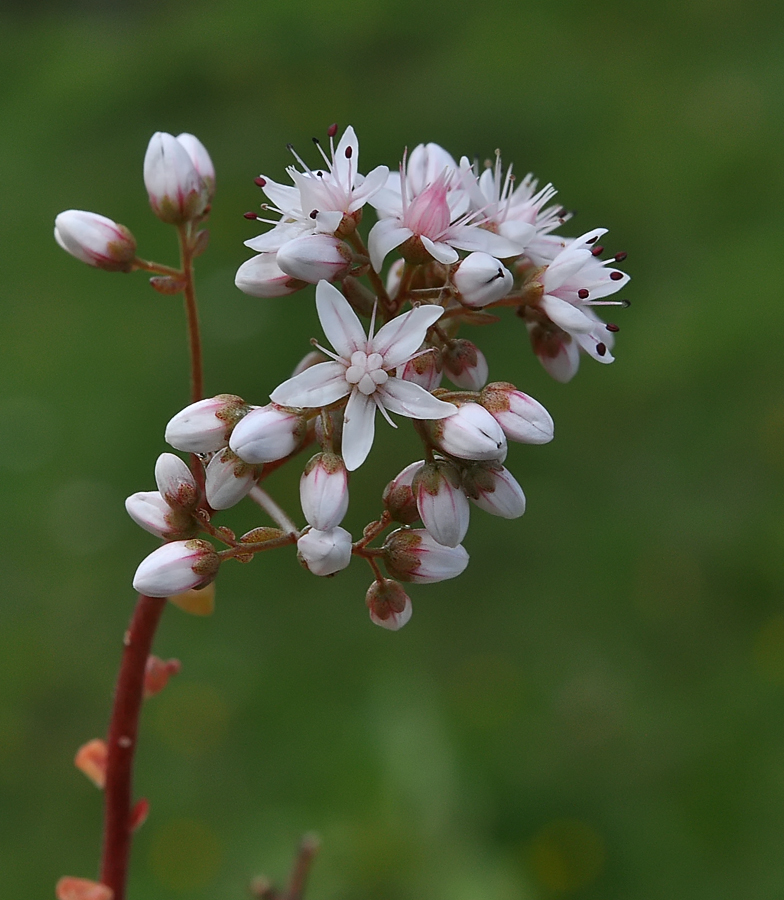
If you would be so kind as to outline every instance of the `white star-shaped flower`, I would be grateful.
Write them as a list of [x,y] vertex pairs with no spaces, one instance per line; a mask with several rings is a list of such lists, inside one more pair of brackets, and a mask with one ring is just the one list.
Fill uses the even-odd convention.
[[387,411],[418,419],[441,419],[455,414],[458,407],[438,399],[419,385],[395,376],[395,370],[416,355],[424,340],[427,330],[443,315],[443,308],[432,305],[419,306],[387,323],[374,336],[372,321],[369,336],[348,302],[334,286],[321,280],[316,289],[317,310],[323,330],[336,352],[325,351],[334,360],[315,365],[283,383],[269,396],[275,404],[304,408],[324,407],[348,397],[344,415],[342,454],[348,471],[356,470],[367,457],[373,442],[376,409],[392,424]]

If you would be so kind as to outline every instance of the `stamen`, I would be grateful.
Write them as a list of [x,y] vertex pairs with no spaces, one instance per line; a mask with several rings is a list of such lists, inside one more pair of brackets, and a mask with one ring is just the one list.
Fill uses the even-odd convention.
[[338,127],[337,123],[332,123],[327,130],[328,137],[333,138],[336,136],[337,131]]
[[620,262],[624,261],[627,257],[627,253],[622,251],[622,252],[617,253],[614,258],[615,262]]
[[587,289],[583,288],[578,290],[577,294],[579,298],[584,300],[588,298],[589,296],[589,292]]
[[326,355],[330,357],[334,360],[340,362],[344,367],[348,367],[348,363],[339,356],[333,352],[319,344],[315,338],[310,338],[310,344]]
[[607,348],[605,344],[601,342],[596,344],[596,349],[598,356],[603,357],[607,352]]
[[612,333],[617,333],[620,329],[618,325],[613,323],[606,323],[606,330]]
[[254,178],[254,183],[259,187],[261,188],[265,187],[267,182],[265,178],[261,176]]
[[610,273],[610,279],[615,281],[622,280],[625,274],[619,271],[614,271]]
[[589,244],[595,243],[596,240],[598,240],[598,234],[587,241],[588,245]]
[[598,245],[593,247],[591,251],[592,255],[596,257],[600,256],[604,250],[604,246]]
[[251,220],[256,220],[260,218],[256,213],[250,211],[243,214],[243,218]]
[[586,301],[584,305],[589,306],[617,306],[622,308],[626,308],[630,305],[630,301],[626,300],[595,300],[591,301]]
[[388,412],[383,404],[380,399],[376,391],[372,396],[377,408],[381,413],[385,420],[394,428],[398,427],[396,423],[391,419]]
[[309,215],[310,218],[314,220],[317,218],[318,214],[318,210],[314,208]]

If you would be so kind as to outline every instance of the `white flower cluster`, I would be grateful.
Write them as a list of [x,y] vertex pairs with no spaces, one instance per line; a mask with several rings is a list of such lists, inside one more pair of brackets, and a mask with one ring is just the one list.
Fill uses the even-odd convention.
[[[571,239],[552,234],[571,217],[554,199],[552,184],[540,189],[531,174],[517,184],[510,168],[504,171],[499,157],[484,169],[433,144],[418,145],[394,172],[381,165],[364,176],[359,170],[359,142],[350,126],[338,140],[335,125],[329,131],[329,153],[315,140],[324,165],[312,170],[300,158],[288,171],[292,184],[281,184],[262,174],[255,181],[265,194],[264,215],[246,214],[273,227],[245,243],[257,253],[238,268],[236,285],[255,297],[283,297],[314,283],[317,311],[328,346],[317,345],[260,407],[228,393],[192,403],[169,422],[164,437],[173,448],[193,455],[191,468],[172,454],[162,454],[156,467],[157,491],[133,494],[125,503],[134,521],[167,542],[139,565],[133,584],[143,594],[162,597],[209,584],[225,559],[250,560],[255,553],[296,542],[300,562],[315,575],[329,576],[347,567],[354,555],[366,559],[375,577],[366,597],[372,621],[394,631],[410,619],[412,602],[398,582],[431,583],[458,576],[469,563],[464,541],[472,503],[490,514],[512,519],[525,512],[525,493],[504,465],[508,441],[540,445],[553,439],[553,421],[543,406],[508,382],[487,383],[490,365],[477,345],[457,334],[461,325],[480,326],[499,320],[490,310],[508,306],[526,323],[535,353],[553,377],[566,382],[577,372],[581,352],[610,363],[615,325],[601,322],[594,307],[626,303],[607,299],[627,284],[628,275],[613,267],[625,254],[602,260],[601,228]],[[162,220],[186,229],[207,216],[214,186],[214,170],[205,149],[192,135],[155,134],[143,167],[152,208]],[[381,516],[365,526],[358,541],[342,525],[349,506],[349,478],[366,460],[373,445],[377,412],[393,427],[392,414],[411,419],[422,444],[422,459],[405,466],[383,491]],[[136,259],[133,238],[109,219],[72,211],[57,218],[56,238],[63,247],[83,261],[105,268],[163,270]],[[312,444],[319,448],[305,466],[299,483],[303,529],[260,486],[270,473]],[[233,506],[249,494],[278,526],[257,528],[237,539],[229,528],[212,525],[213,513]],[[365,243],[359,229],[367,204],[375,209],[376,218]],[[175,271],[169,287],[153,283],[160,291],[183,289]],[[382,266],[394,250],[398,255],[382,279]],[[220,552],[201,533],[227,546]],[[380,546],[371,546],[394,524]]]

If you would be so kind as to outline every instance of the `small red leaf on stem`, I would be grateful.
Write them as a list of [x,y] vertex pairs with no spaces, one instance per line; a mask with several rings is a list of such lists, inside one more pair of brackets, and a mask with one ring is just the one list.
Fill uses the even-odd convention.
[[81,771],[100,789],[105,788],[107,766],[108,750],[106,741],[102,739],[93,739],[80,747],[75,755],[74,762],[75,766]]
[[69,876],[65,876],[59,880],[56,886],[56,894],[57,900],[113,900],[114,892],[108,886],[91,880]]
[[147,660],[145,671],[144,686],[144,699],[154,696],[165,688],[171,676],[179,673],[181,669],[181,664],[179,660],[175,659],[163,660],[151,654]]
[[134,806],[131,812],[129,824],[131,831],[136,831],[143,825],[149,815],[150,805],[149,801],[145,798],[141,798]]

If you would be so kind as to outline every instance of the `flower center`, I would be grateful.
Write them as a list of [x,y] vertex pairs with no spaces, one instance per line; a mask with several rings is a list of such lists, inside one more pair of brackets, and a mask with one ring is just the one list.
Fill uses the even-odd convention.
[[346,370],[345,375],[347,381],[350,385],[355,386],[365,395],[373,394],[377,387],[384,384],[388,379],[388,373],[382,369],[383,357],[378,353],[367,354],[363,351],[357,350],[352,354],[350,364]]

